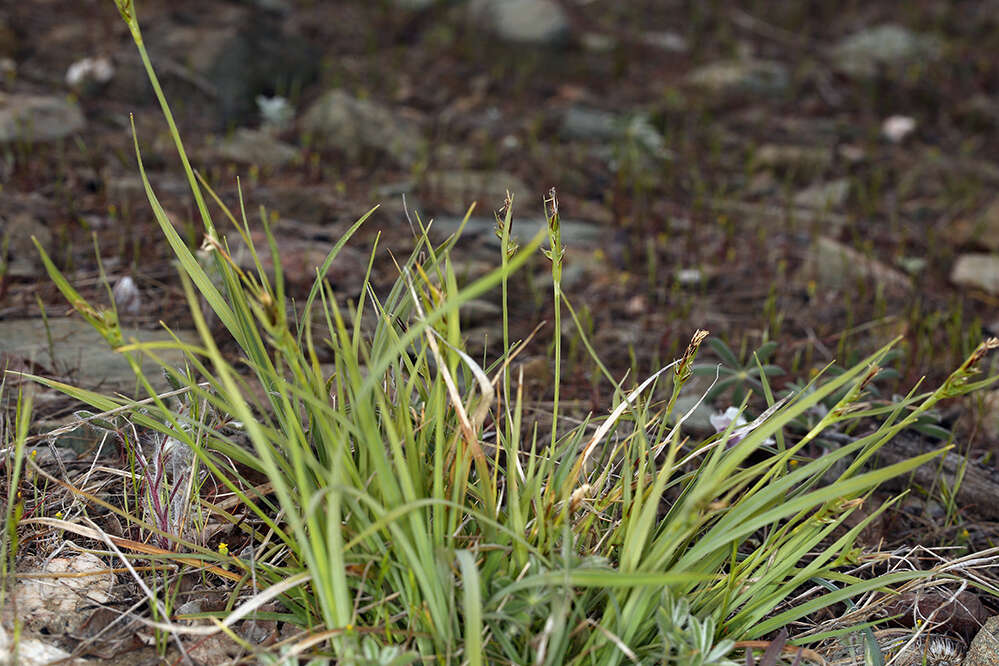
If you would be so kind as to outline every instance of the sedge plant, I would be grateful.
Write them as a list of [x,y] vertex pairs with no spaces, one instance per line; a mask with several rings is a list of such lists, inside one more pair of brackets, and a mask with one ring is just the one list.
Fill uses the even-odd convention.
[[[545,231],[516,249],[510,242],[512,205],[503,212],[501,266],[484,277],[460,287],[451,260],[455,238],[436,246],[422,227],[392,289],[377,294],[368,275],[357,302],[344,301],[323,277],[365,215],[331,248],[300,311],[286,294],[276,242],[265,215],[260,221],[268,248],[254,246],[240,191],[240,218],[221,208],[234,233],[226,235],[213,223],[205,195],[219,200],[194,173],[143,44],[133,0],[115,0],[153,84],[203,220],[207,270],[180,238],[148,182],[136,141],[136,157],[152,211],[177,260],[201,343],[124,341],[114,311],[87,302],[42,252],[47,270],[72,305],[99,329],[113,348],[132,359],[144,400],[110,396],[35,377],[104,413],[125,414],[132,422],[191,450],[192,470],[231,492],[240,509],[214,504],[194,491],[188,500],[231,528],[224,549],[64,483],[89,504],[97,504],[164,540],[167,547],[139,549],[131,554],[203,570],[233,585],[230,605],[205,624],[183,625],[160,613],[157,625],[180,637],[232,631],[233,624],[247,617],[278,619],[299,626],[308,634],[271,651],[248,644],[262,663],[317,656],[348,664],[454,663],[731,665],[736,641],[764,638],[816,611],[927,574],[907,571],[863,578],[842,572],[860,556],[854,540],[884,507],[848,527],[845,522],[884,480],[908,473],[945,449],[878,469],[867,465],[888,441],[939,402],[994,383],[975,377],[982,359],[999,341],[984,342],[939,388],[872,409],[863,400],[890,346],[835,376],[819,375],[747,426],[692,443],[681,434],[685,414],[672,414],[706,333],[698,330],[682,356],[633,387],[617,386],[607,415],[554,433],[545,442],[526,420],[522,385],[509,369],[526,342],[512,342],[504,319],[504,350],[492,363],[479,363],[466,352],[458,315],[463,304],[497,288],[506,289],[507,279],[539,253]],[[183,350],[187,368],[163,367],[191,408],[179,409],[155,391],[135,358],[166,348]],[[861,419],[876,424],[837,449],[810,460],[807,447],[825,431]],[[809,430],[774,453],[765,444],[830,396],[840,397]],[[563,251],[554,196],[547,209],[556,300],[580,323],[558,280]],[[230,243],[245,243],[256,265],[245,271],[233,262]],[[672,377],[672,398],[663,404],[653,397],[663,377]],[[605,377],[611,378],[580,325],[578,335]],[[198,306],[201,298],[224,331],[213,332]],[[320,345],[332,352],[332,368],[319,364]],[[260,251],[273,256],[273,273],[262,269]],[[271,599],[281,603],[280,612],[262,610]],[[832,590],[815,585],[819,579],[839,582]],[[66,521],[59,528],[94,535]]]

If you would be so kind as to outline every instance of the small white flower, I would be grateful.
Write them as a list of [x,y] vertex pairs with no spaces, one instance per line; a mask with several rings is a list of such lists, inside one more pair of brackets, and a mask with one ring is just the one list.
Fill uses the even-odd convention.
[[735,420],[736,427],[742,426],[747,424],[746,420],[742,415],[737,408],[730,406],[723,412],[713,413],[710,417],[711,426],[715,428],[716,432],[722,432]]
[[916,129],[916,121],[912,117],[899,115],[894,115],[885,119],[881,129],[883,136],[893,143],[900,143],[911,133]]
[[[709,418],[712,426],[719,433],[725,431],[734,422],[734,426],[728,437],[727,446],[734,446],[753,431],[782,406],[786,398],[771,407],[750,424],[736,407],[730,406],[723,412],[713,413]],[[764,440],[763,444],[770,445],[775,443],[775,439],[771,437]]]

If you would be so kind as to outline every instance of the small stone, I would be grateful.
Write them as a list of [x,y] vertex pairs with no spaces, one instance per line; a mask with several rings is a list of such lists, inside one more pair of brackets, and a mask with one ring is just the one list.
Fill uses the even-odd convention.
[[993,251],[999,251],[999,196],[990,203],[977,220],[971,219],[962,220],[956,223],[956,236],[951,237],[959,244],[969,243]]
[[315,137],[321,147],[343,150],[354,161],[365,151],[372,151],[386,154],[403,166],[411,166],[426,154],[427,144],[418,127],[413,121],[403,118],[386,107],[371,101],[358,99],[341,90],[332,90],[321,97],[307,110],[301,120],[301,129]]
[[993,666],[999,663],[999,616],[993,616],[988,619],[972,641],[962,666]]
[[969,253],[958,256],[952,269],[950,277],[951,282],[959,286],[980,289],[990,294],[999,294],[999,255],[993,254]]
[[[285,282],[292,287],[304,290],[312,286],[317,276],[317,269],[322,266],[333,244],[291,235],[280,229],[274,233]],[[348,245],[341,248],[324,277],[338,291],[353,294],[359,293],[366,273],[368,256],[361,251]],[[251,238],[258,249],[258,258],[262,269],[273,279],[274,267],[273,258],[269,252],[259,250],[267,247],[267,236],[261,231],[251,231]],[[253,256],[243,245],[232,254],[239,267],[247,271],[254,271],[256,266]]]
[[[84,659],[73,659],[71,654],[54,645],[43,642],[39,639],[20,637],[16,645],[1,624],[0,627],[0,665],[6,666],[16,663],[22,666],[47,666],[52,663],[75,664],[86,664]],[[17,663],[7,657],[15,654],[16,647]]]
[[665,145],[665,141],[662,135],[644,114],[620,115],[601,110],[578,106],[572,106],[567,109],[563,115],[560,135],[565,139],[609,143],[630,143],[639,147],[648,155],[668,160],[672,155]]
[[938,58],[942,51],[939,40],[933,37],[916,33],[896,24],[884,24],[876,27],[861,30],[841,40],[831,51],[835,66],[842,72],[859,77],[873,77],[884,68],[897,68],[920,63]]
[[703,280],[704,276],[701,270],[696,268],[690,268],[686,269],[679,269],[676,273],[676,279],[678,283],[684,286],[695,286],[700,284]]
[[400,9],[408,11],[421,11],[433,7],[439,0],[391,0],[392,5]]
[[0,142],[36,142],[53,141],[67,137],[83,129],[85,122],[84,116],[77,105],[64,98],[58,97],[0,93]]
[[463,207],[476,200],[490,208],[500,208],[508,191],[520,198],[528,198],[531,194],[529,187],[520,179],[512,174],[502,171],[456,170],[430,171],[424,176],[427,189],[436,196],[449,202],[459,204]]
[[754,161],[758,166],[767,167],[823,167],[832,163],[832,152],[830,148],[809,146],[765,144],[758,148],[754,156]]
[[688,414],[683,424],[683,429],[696,437],[706,437],[716,433],[711,421],[713,411],[706,401],[701,401],[702,395],[684,392],[676,399],[670,421],[674,423]]
[[6,274],[11,277],[20,278],[36,278],[44,274],[44,268],[38,250],[31,239],[35,237],[46,252],[51,251],[52,239],[51,232],[44,222],[28,212],[15,213],[5,216],[3,211],[0,211],[0,244],[6,251],[6,256],[0,258],[5,263]]
[[279,168],[293,162],[299,155],[298,149],[277,139],[268,132],[246,128],[238,128],[233,134],[224,138],[214,150],[215,154],[221,159],[239,163],[273,169]]
[[690,47],[688,41],[681,35],[675,32],[669,31],[652,31],[643,33],[639,38],[645,45],[665,51],[675,53],[686,53]]
[[885,119],[882,125],[881,131],[883,136],[893,143],[900,143],[910,134],[916,129],[916,120],[908,116],[894,115]]
[[471,16],[487,30],[502,40],[520,44],[546,46],[563,46],[569,41],[571,26],[567,15],[559,3],[549,0],[474,0],[470,4],[469,9]]
[[[80,318],[49,317],[44,327],[39,320],[23,319],[0,320],[0,355],[31,360],[59,372],[74,372],[74,385],[89,389],[100,388],[107,391],[131,391],[137,386],[135,375],[126,358],[111,349],[104,338],[88,323]],[[138,328],[121,328],[122,339],[127,343],[134,338],[140,342],[170,340],[170,335],[163,331],[151,331]],[[159,370],[160,366],[143,353],[139,358],[143,372],[156,389],[168,386]],[[172,349],[157,350],[158,357],[167,365],[183,365],[185,358],[181,351]],[[187,344],[201,344],[201,339],[195,331],[173,329],[173,333]],[[47,343],[51,335],[52,347]]]
[[46,629],[49,633],[60,634],[74,631],[87,617],[81,610],[90,605],[108,603],[115,578],[109,571],[108,567],[98,556],[88,553],[80,553],[70,557],[58,557],[47,561],[39,572],[49,577],[30,578],[26,577],[18,582],[14,590],[19,614],[27,620],[27,626],[33,629]]
[[501,307],[492,302],[481,299],[472,299],[461,306],[460,313],[461,322],[463,326],[479,326],[499,319],[502,312]]
[[829,237],[819,237],[811,249],[801,269],[804,280],[814,280],[821,286],[827,289],[851,289],[855,282],[872,282],[901,291],[911,290],[911,281],[905,274]]
[[611,36],[603,33],[591,32],[587,32],[581,36],[580,41],[584,49],[593,53],[607,53],[613,51],[618,45],[617,41]]
[[790,76],[786,66],[776,61],[749,59],[745,60],[723,61],[705,65],[696,69],[687,76],[686,81],[693,86],[720,97],[748,95],[771,96],[779,96],[786,93],[790,86]]
[[840,208],[845,202],[850,190],[850,179],[838,179],[833,181],[813,185],[797,193],[793,198],[793,203],[798,206],[820,209]]

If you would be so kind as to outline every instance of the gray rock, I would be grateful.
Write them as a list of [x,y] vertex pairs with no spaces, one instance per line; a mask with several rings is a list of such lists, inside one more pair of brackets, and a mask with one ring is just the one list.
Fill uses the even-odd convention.
[[840,208],[844,204],[849,193],[851,184],[849,179],[839,179],[823,183],[818,183],[798,192],[793,198],[793,203],[798,206],[817,209]]
[[992,666],[999,663],[999,616],[993,616],[987,620],[985,624],[972,641],[962,666]]
[[62,139],[78,132],[85,126],[85,119],[78,106],[63,97],[0,93],[0,142],[41,142]]
[[959,286],[980,289],[990,294],[999,294],[999,255],[991,254],[968,253],[960,255],[953,266],[950,277],[951,282]]
[[900,291],[907,291],[911,289],[911,281],[905,274],[854,249],[828,237],[819,237],[811,248],[801,269],[802,277],[806,280],[815,280],[818,285],[827,289],[852,289],[856,282],[871,282]]
[[754,156],[754,161],[757,165],[767,167],[823,167],[831,164],[833,155],[831,149],[819,146],[810,146],[765,144],[757,149]]
[[885,24],[875,27],[861,30],[843,39],[832,49],[831,54],[836,68],[847,74],[860,77],[870,77],[875,75],[883,68],[893,69],[938,58],[942,51],[940,42],[934,37],[913,32],[897,24]]
[[[135,377],[125,357],[111,350],[105,340],[85,321],[79,318],[49,318],[47,330],[41,320],[0,320],[0,354],[32,360],[60,374],[71,374],[73,383],[84,388],[131,391],[136,387]],[[123,327],[122,334],[126,343],[133,338],[142,342],[170,340],[170,336],[164,331],[153,331]],[[155,388],[168,387],[156,363],[143,355],[141,359],[141,368]],[[158,348],[157,355],[168,363],[181,366],[184,362],[184,355],[178,351]],[[173,330],[184,343],[201,344],[197,334],[193,331]],[[49,334],[52,340],[51,351],[48,344]]]
[[612,36],[604,33],[594,32],[586,32],[581,35],[579,40],[584,49],[590,52],[606,54],[614,50],[618,45],[618,41]]
[[425,176],[426,187],[439,198],[466,206],[476,199],[487,208],[500,208],[508,191],[520,198],[529,197],[532,193],[526,184],[519,178],[507,172],[499,171],[457,170],[429,171]]
[[399,9],[410,11],[421,11],[430,8],[439,3],[439,0],[390,0],[390,4]]
[[51,251],[51,232],[44,222],[28,212],[6,213],[0,210],[0,247],[6,248],[6,257],[0,257],[0,261],[6,262],[6,275],[17,278],[37,278],[46,274],[37,249],[32,241],[33,235],[47,252]]
[[781,96],[788,92],[790,85],[790,76],[786,66],[776,61],[752,59],[715,62],[699,67],[685,77],[688,84],[719,97],[725,97],[746,95],[765,96]]
[[468,7],[473,21],[502,40],[514,43],[545,46],[557,46],[566,44],[569,40],[571,27],[567,14],[560,5],[552,0],[473,0]]
[[[207,12],[187,12],[183,23],[176,19],[152,22],[144,33],[145,41],[169,100],[196,99],[197,108],[211,114],[219,128],[247,125],[257,120],[256,96],[301,89],[317,78],[322,54],[296,31],[294,17],[245,5],[224,3]],[[151,92],[144,70],[134,54],[134,46],[129,45],[114,60],[121,65],[108,90],[109,98],[147,103]]]
[[460,310],[460,315],[463,327],[483,325],[500,319],[502,312],[500,306],[492,302],[481,299],[474,299],[465,303]]
[[279,140],[268,132],[247,128],[240,128],[225,138],[215,147],[213,152],[222,159],[239,163],[274,169],[279,168],[292,162],[299,156],[297,148]]
[[[647,156],[663,159],[671,159],[672,153],[666,148],[664,138],[644,114],[621,115],[601,110],[578,106],[572,106],[564,112],[559,134],[566,139],[620,145],[635,145]],[[606,161],[615,161],[615,156],[612,150],[601,156]]]
[[613,141],[620,135],[622,120],[618,115],[610,112],[581,106],[571,106],[564,112],[560,129],[560,133],[564,138],[571,139],[595,141]]
[[415,122],[395,114],[388,108],[371,101],[358,99],[341,90],[332,90],[321,97],[306,111],[300,122],[300,128],[314,137],[322,147],[345,151],[350,159],[357,159],[362,153],[370,151],[386,154],[403,166],[410,166],[426,155],[427,143]]
[[657,31],[645,32],[640,36],[640,40],[648,46],[672,53],[685,53],[689,51],[690,47],[687,39],[678,33],[666,30],[668,31]]
[[670,420],[674,423],[685,415],[690,412],[682,426],[685,431],[698,438],[706,437],[716,433],[710,419],[713,413],[711,405],[706,401],[701,401],[701,394],[691,391],[686,388],[677,399]]
[[999,250],[999,198],[995,198],[977,220],[968,220],[960,221],[956,224],[957,232],[955,239],[959,244],[970,242],[994,252]]

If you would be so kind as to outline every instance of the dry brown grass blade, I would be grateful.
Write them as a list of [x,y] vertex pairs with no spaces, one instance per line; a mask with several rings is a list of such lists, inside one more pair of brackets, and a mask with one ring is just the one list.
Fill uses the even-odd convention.
[[[138,553],[153,555],[169,555],[172,559],[185,564],[206,570],[222,577],[238,582],[243,579],[243,575],[228,571],[218,566],[209,564],[195,558],[175,557],[178,553],[132,540],[110,535],[104,535],[117,546]],[[104,538],[97,530],[56,518],[38,517],[23,520],[21,524],[39,524],[62,530],[103,542]]]
[[[784,653],[793,655],[798,653],[799,649],[802,658],[810,660],[822,666],[828,666],[828,662],[818,653],[813,650],[792,646],[785,645],[781,651]],[[772,641],[756,640],[750,640],[748,641],[739,641],[735,643],[735,649],[759,649],[764,650],[771,646]]]

